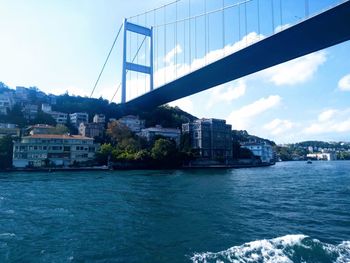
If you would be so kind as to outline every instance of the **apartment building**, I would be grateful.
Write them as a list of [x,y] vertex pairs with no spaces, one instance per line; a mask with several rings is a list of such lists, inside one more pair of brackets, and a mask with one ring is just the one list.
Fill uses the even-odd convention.
[[102,137],[104,133],[105,129],[104,128],[104,123],[80,123],[79,130],[79,134],[83,136],[92,138],[97,137]]
[[132,132],[137,133],[141,132],[142,129],[145,128],[145,122],[144,120],[140,120],[138,116],[131,115],[127,115],[119,119],[118,121],[122,124],[128,127]]
[[180,129],[168,128],[163,128],[162,126],[158,125],[155,127],[151,127],[140,130],[142,131],[138,134],[141,136],[147,139],[147,141],[151,141],[152,140],[157,136],[161,136],[165,138],[170,139],[175,141],[178,146],[180,142],[180,139],[181,133]]
[[216,119],[210,118],[212,119],[199,119],[194,121],[190,123],[186,123],[182,125],[182,132],[189,135],[192,148],[198,150],[199,155],[203,158],[215,160],[227,160],[232,159],[232,137],[231,132],[232,128],[231,125],[226,124],[225,120]]
[[95,114],[93,118],[93,122],[96,123],[102,123],[104,124],[106,119],[104,114]]
[[71,125],[72,123],[75,127],[79,128],[80,123],[88,123],[88,113],[84,113],[79,112],[70,114],[69,113],[70,119]]
[[50,165],[53,165],[65,167],[75,163],[82,163],[93,159],[97,150],[99,149],[99,145],[94,143],[93,139],[78,135],[60,135],[38,134],[24,137],[19,141],[14,142],[13,151],[13,166],[17,168],[34,167],[42,167]]

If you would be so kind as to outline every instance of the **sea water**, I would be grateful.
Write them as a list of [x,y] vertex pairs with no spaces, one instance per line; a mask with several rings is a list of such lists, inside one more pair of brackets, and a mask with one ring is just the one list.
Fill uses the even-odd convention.
[[342,262],[350,262],[350,162],[336,161],[307,164],[303,162],[288,162],[265,168],[144,171],[66,172],[38,173],[0,173],[0,262]]

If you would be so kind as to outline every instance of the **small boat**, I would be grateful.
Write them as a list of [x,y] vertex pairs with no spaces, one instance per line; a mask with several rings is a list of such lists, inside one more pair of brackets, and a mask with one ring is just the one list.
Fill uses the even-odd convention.
[[311,160],[307,160],[307,164],[312,164],[312,161]]

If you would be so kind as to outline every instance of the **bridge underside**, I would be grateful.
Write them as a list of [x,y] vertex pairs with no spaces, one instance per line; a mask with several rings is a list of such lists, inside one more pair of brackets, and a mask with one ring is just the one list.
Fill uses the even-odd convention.
[[320,14],[295,25],[287,29],[217,61],[149,92],[126,103],[127,108],[152,108],[205,90],[216,86],[262,70],[305,55],[340,43],[350,39],[350,2],[348,1]]

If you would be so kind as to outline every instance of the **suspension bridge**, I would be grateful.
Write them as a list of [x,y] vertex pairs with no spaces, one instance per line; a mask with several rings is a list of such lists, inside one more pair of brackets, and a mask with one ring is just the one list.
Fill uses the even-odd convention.
[[[179,0],[124,20],[115,39],[91,93],[92,97],[114,47],[121,37],[122,54],[118,56],[121,60],[121,81],[116,89],[111,102],[120,94],[120,103],[128,107],[155,107],[214,87],[276,65],[346,41],[350,39],[350,1],[274,0],[256,0],[234,1],[222,0],[210,1]],[[323,5],[319,2],[327,2],[327,5]]]

